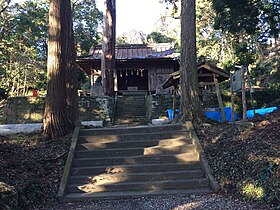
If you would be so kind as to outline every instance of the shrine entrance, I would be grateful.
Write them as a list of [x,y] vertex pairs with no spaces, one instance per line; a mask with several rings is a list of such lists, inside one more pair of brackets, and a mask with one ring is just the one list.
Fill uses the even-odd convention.
[[148,90],[149,90],[148,85],[148,70],[146,69],[136,69],[133,68],[129,69],[123,69],[117,70],[117,74],[118,88],[119,91],[125,90],[129,91]]

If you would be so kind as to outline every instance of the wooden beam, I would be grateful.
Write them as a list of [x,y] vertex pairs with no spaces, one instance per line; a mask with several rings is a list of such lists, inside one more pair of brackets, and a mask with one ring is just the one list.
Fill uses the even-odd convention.
[[[213,75],[214,74],[206,73],[198,73],[197,76],[200,77],[212,77]],[[215,74],[216,79],[217,77],[221,77],[219,76],[221,75]]]
[[199,82],[199,86],[202,87],[204,87],[206,85],[212,85],[212,86],[216,84],[213,82]]
[[207,64],[205,64],[199,67],[202,68],[202,67],[208,70],[214,72],[212,73],[218,74],[225,77],[229,78],[229,74],[226,73],[212,67]]

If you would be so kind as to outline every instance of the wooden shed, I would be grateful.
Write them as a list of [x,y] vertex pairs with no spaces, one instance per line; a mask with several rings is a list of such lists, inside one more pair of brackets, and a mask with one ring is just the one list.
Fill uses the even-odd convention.
[[[124,45],[116,46],[116,57],[115,64],[116,68],[114,72],[114,91],[120,93],[127,91],[138,91],[152,93],[164,93],[171,92],[170,88],[163,90],[162,85],[169,76],[172,73],[179,70],[178,53],[175,53],[175,49],[173,45],[168,43],[163,43],[159,44],[148,44],[150,45],[140,44]],[[94,85],[96,78],[101,75],[101,62],[102,46],[98,45],[91,48],[88,56],[80,57],[76,60],[80,66],[87,74],[91,76],[91,85]]]
[[[220,68],[215,65],[205,61],[198,64],[197,68],[197,72],[199,87],[201,88],[205,88],[205,86],[213,86],[214,84],[214,78],[216,78],[218,83],[220,83],[230,78],[230,73]],[[177,87],[179,85],[180,77],[180,71],[176,71],[176,72],[170,74],[169,78],[164,82],[162,86],[164,89],[173,86]]]
[[[208,90],[213,90],[216,92],[219,105],[219,109],[221,110],[222,116],[223,121],[225,121],[225,116],[222,99],[221,96],[219,87],[219,83],[220,83],[226,80],[230,79],[230,73],[224,70],[209,62],[203,61],[205,62],[198,63],[197,67],[198,85],[198,86],[200,90],[200,95],[202,98],[202,103],[205,99],[204,98],[205,94],[207,94]],[[179,89],[180,79],[180,71],[177,71],[171,74],[170,74],[169,78],[164,82],[162,86],[164,89],[168,88],[173,87],[177,90]],[[174,117],[175,112],[176,96],[176,92],[178,91],[173,91],[173,119]]]

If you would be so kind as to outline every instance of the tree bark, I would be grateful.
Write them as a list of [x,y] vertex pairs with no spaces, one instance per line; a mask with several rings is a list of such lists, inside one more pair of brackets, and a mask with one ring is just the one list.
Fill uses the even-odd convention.
[[199,96],[198,84],[197,69],[196,44],[196,19],[195,4],[195,0],[182,0],[181,3],[181,64],[180,62],[181,69],[181,73],[180,77],[181,81],[181,115],[180,120],[184,122],[187,120],[191,120],[195,122],[201,122],[202,119],[201,104]]
[[76,52],[74,39],[73,24],[71,12],[71,4],[70,0],[64,0],[63,2],[64,6],[63,6],[65,9],[63,14],[65,18],[61,19],[66,22],[62,22],[62,26],[65,27],[65,40],[67,40],[65,48],[66,48],[66,87],[67,96],[66,100],[67,104],[67,111],[68,117],[70,121],[70,128],[73,129],[75,128],[76,121],[78,118],[78,104],[77,93],[78,95],[77,86],[77,69],[78,67],[76,61]]
[[61,9],[63,0],[50,0],[49,19],[49,34],[48,51],[47,72],[47,76],[48,80],[47,85],[47,93],[45,110],[43,124],[43,136],[54,138],[65,135],[68,131],[69,127],[68,125],[69,121],[67,116],[66,95],[65,67],[65,44],[66,40],[63,38],[65,37],[64,32],[62,29],[62,18],[65,18],[61,15],[64,8]]
[[102,53],[101,68],[102,76],[104,92],[106,96],[107,95],[112,96],[114,93],[114,77],[113,77],[115,69],[115,50],[116,28],[116,0],[106,0],[105,4],[104,25],[103,42],[102,47],[103,55]]

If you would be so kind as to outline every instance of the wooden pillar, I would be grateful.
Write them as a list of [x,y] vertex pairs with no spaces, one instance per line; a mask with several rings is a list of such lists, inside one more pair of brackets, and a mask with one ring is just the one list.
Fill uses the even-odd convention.
[[114,91],[117,92],[118,90],[118,85],[117,74],[117,70],[115,70],[114,73]]
[[233,83],[233,76],[231,72],[230,75],[230,82],[231,88],[230,86],[231,94],[231,116],[232,122],[235,122],[234,111],[234,98]]
[[174,86],[173,95],[173,108],[172,117],[173,121],[175,117],[176,105],[176,92],[178,88],[178,86]]
[[221,111],[222,118],[222,122],[225,122],[226,120],[224,109],[224,108],[221,95],[218,81],[214,74],[213,73],[213,78],[216,90],[217,100],[218,98],[219,107]]
[[115,50],[116,28],[116,0],[106,0],[105,2],[104,23],[104,29],[103,38],[102,51],[101,68],[103,84],[103,87],[105,95],[113,96],[114,92],[114,82],[115,60]]
[[242,99],[243,115],[243,121],[246,121],[247,118],[246,117],[247,108],[246,105],[246,97],[245,82],[245,70],[243,64],[241,67],[241,77],[242,93]]
[[256,113],[255,112],[255,108],[253,98],[253,90],[251,77],[250,72],[248,67],[247,72],[247,77],[249,89],[250,96],[250,100],[254,115],[254,117]]
[[91,69],[90,80],[90,85],[91,87],[94,86],[94,70]]

